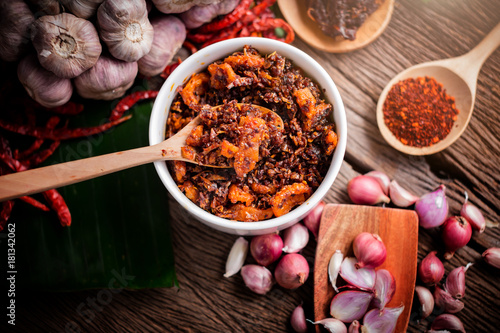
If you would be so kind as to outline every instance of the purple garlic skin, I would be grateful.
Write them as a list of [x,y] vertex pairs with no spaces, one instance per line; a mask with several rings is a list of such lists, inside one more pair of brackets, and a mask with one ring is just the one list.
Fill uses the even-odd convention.
[[186,11],[195,6],[205,6],[221,2],[223,0],[174,0],[176,1],[168,0],[152,0],[155,7],[160,11],[167,14],[172,13],[181,13]]
[[74,83],[77,93],[84,98],[100,100],[111,100],[123,96],[127,90],[132,86],[138,71],[138,67],[136,62],[127,62],[119,60],[109,56],[102,55],[94,66],[90,69],[74,79]]
[[35,55],[28,55],[19,62],[17,72],[19,81],[20,81],[28,93],[30,97],[45,107],[50,108],[65,104],[72,97],[73,88],[70,79],[61,78],[43,68],[38,62]]
[[48,15],[56,15],[61,13],[61,5],[59,1],[60,0],[28,0],[28,2],[33,6],[35,13],[36,11],[37,16]]
[[94,26],[88,21],[67,13],[51,16],[49,15],[41,17],[32,24],[31,39],[36,50],[39,61],[42,66],[62,78],[72,78],[79,75],[93,66],[97,61],[101,53],[102,49],[97,32]]
[[70,12],[76,16],[81,18],[88,19],[96,13],[98,6],[105,0],[59,0],[64,7]]
[[197,28],[206,23],[211,21],[219,15],[225,15],[233,11],[240,1],[241,0],[222,0],[221,2],[217,3],[210,4],[205,6],[195,6],[184,12],[179,15],[188,29],[192,29]]
[[178,18],[171,15],[159,16],[152,19],[151,21],[154,31],[153,43],[150,52],[138,60],[139,72],[145,76],[150,77],[160,74],[163,70],[170,62],[181,47],[186,37],[186,29],[183,22]]
[[145,0],[131,0],[127,1],[113,0],[107,0],[102,3],[97,12],[97,20],[102,41],[106,44],[110,52],[115,58],[129,62],[135,62],[150,52],[152,46],[154,33],[153,27],[148,18],[147,6]]
[[34,16],[25,2],[21,0],[0,1],[0,59],[4,61],[13,62],[19,60],[28,49],[30,45],[29,30],[31,25],[35,19]]

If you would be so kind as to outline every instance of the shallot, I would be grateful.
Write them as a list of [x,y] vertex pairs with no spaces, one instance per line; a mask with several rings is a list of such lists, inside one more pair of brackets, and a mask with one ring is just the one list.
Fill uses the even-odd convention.
[[250,243],[250,251],[252,256],[256,261],[259,265],[266,266],[274,262],[279,259],[282,253],[283,246],[283,242],[281,237],[276,233],[269,234],[261,235],[253,237]]
[[364,175],[375,179],[378,182],[382,189],[385,195],[389,195],[390,178],[384,173],[379,171],[371,171],[367,173]]
[[500,268],[500,248],[492,247],[483,252],[482,256],[487,263],[494,267],[499,268]]
[[394,276],[388,270],[384,269],[380,269],[376,271],[376,278],[374,288],[374,295],[373,304],[382,311],[385,308],[386,304],[390,302],[395,293],[396,289],[396,282]]
[[321,325],[327,330],[331,333],[347,333],[347,328],[345,324],[341,321],[337,319],[333,318],[326,318],[312,323],[316,325],[320,324]]
[[371,268],[356,268],[356,258],[352,257],[346,257],[342,262],[339,274],[346,282],[358,288],[368,290],[372,290],[375,284],[376,274],[375,270]]
[[464,333],[465,333],[465,329],[462,323],[459,318],[451,314],[441,314],[434,319],[431,325],[431,329],[434,330],[447,330],[458,331]]
[[420,226],[427,229],[439,226],[443,224],[448,214],[448,203],[445,194],[446,189],[445,185],[441,185],[434,191],[426,194],[421,197],[415,204],[415,210],[418,214]]
[[452,216],[447,219],[444,223],[442,230],[442,237],[447,251],[444,256],[445,259],[450,259],[454,254],[457,250],[465,246],[470,240],[472,235],[472,231],[470,223],[464,218],[460,216]]
[[301,223],[296,223],[296,224],[284,230],[283,235],[283,252],[288,253],[296,253],[302,250],[307,244],[309,240],[309,232],[307,228]]
[[241,275],[243,279],[245,284],[249,289],[258,294],[264,295],[271,290],[274,283],[273,277],[271,272],[265,267],[257,265],[250,264],[242,267],[241,270]]
[[330,314],[335,318],[341,321],[346,323],[351,322],[354,320],[360,320],[365,314],[373,298],[373,294],[368,292],[353,290],[346,290],[348,291],[343,291],[335,295],[332,300],[330,307]]
[[318,206],[314,207],[304,219],[303,221],[305,226],[310,230],[316,239],[317,239],[318,235],[320,222],[323,211],[325,206],[325,202],[324,201],[320,201],[317,205]]
[[353,203],[357,204],[374,205],[382,202],[386,203],[390,203],[390,198],[386,195],[385,195],[383,190],[379,184],[378,181],[373,178],[368,176],[361,175],[353,178],[348,182],[347,191],[350,198]]
[[436,255],[437,251],[432,251],[422,260],[418,269],[418,274],[422,282],[427,285],[435,285],[440,282],[440,281],[444,275],[445,269],[444,271],[444,266],[440,259]]
[[457,299],[453,298],[451,294],[444,290],[436,286],[434,290],[434,300],[436,307],[447,313],[456,313],[460,311],[464,308],[464,303]]
[[101,54],[102,48],[97,31],[91,22],[68,13],[63,13],[56,15],[48,15],[40,17],[33,23],[31,31],[31,39],[36,50],[39,62],[45,68],[60,77],[65,78],[73,78],[79,75],[95,65]]
[[372,333],[390,333],[394,332],[398,319],[404,309],[403,304],[399,307],[395,308],[385,308],[384,310],[374,309],[370,310],[363,318],[363,332]]
[[329,262],[328,269],[328,273],[329,279],[335,291],[338,292],[338,289],[336,285],[337,278],[340,271],[340,269],[343,259],[343,255],[341,251],[340,250],[336,250],[332,256]]
[[465,266],[461,266],[454,269],[447,275],[445,286],[445,290],[449,293],[455,298],[459,299],[465,297],[465,287],[466,289],[465,280],[465,274],[469,268],[472,264],[471,262]]
[[480,233],[484,232],[486,226],[486,222],[484,217],[480,210],[475,206],[468,201],[468,196],[467,192],[464,192],[465,196],[465,199],[462,207],[460,213],[461,216],[467,219],[467,220],[471,225],[472,228]]
[[229,277],[235,274],[240,270],[243,265],[247,255],[248,251],[248,242],[244,237],[239,237],[235,242],[232,247],[229,253],[226,263],[226,271],[223,277]]
[[370,268],[375,268],[381,265],[385,261],[387,253],[386,252],[386,248],[382,240],[379,235],[371,233],[366,232],[362,232],[356,236],[353,242],[353,248],[354,254],[357,259],[356,268],[364,268],[362,267]]
[[419,198],[408,191],[399,185],[395,179],[390,184],[389,192],[390,198],[393,204],[399,207],[407,207],[415,203]]
[[309,266],[306,259],[302,255],[295,253],[290,254],[286,254],[278,263],[276,267],[274,272],[276,281],[281,287],[288,289],[295,289],[299,287],[304,284],[307,279],[309,275]]
[[302,304],[301,304],[296,307],[292,313],[290,320],[290,323],[295,332],[300,333],[306,333],[307,331],[307,324],[304,310]]
[[435,303],[433,294],[432,294],[428,288],[421,286],[416,286],[415,288],[415,292],[417,296],[420,307],[420,317],[422,320],[426,318],[433,312],[434,306]]
[[359,333],[361,328],[360,322],[358,320],[354,320],[350,325],[348,329],[348,333]]

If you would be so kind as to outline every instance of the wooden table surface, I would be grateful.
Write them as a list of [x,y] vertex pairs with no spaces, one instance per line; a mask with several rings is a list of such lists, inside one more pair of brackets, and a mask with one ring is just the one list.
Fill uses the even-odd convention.
[[[474,113],[469,125],[461,138],[443,152],[428,157],[411,157],[398,152],[385,143],[377,128],[375,110],[378,97],[386,83],[398,72],[417,63],[461,55],[475,46],[500,20],[500,0],[397,0],[391,23],[380,38],[363,49],[346,54],[330,54],[313,49],[298,37],[293,44],[308,53],[324,66],[337,85],[346,107],[348,123],[348,144],[344,162],[337,179],[325,199],[328,203],[349,203],[346,188],[348,179],[374,169],[382,171],[416,194],[421,195],[431,191],[440,184],[446,184],[451,214],[458,214],[462,203],[464,189],[468,192],[471,202],[480,208],[488,220],[500,222],[500,50],[495,51],[485,63],[479,75]],[[97,296],[98,290],[69,293],[52,293],[32,292],[20,295],[17,303],[17,331],[23,332],[292,332],[289,317],[295,307],[303,301],[307,317],[313,319],[313,279],[311,274],[305,285],[293,291],[276,287],[265,296],[256,295],[246,288],[239,274],[229,278],[223,277],[227,255],[237,236],[221,233],[196,222],[171,199],[170,204],[172,233],[179,288],[125,291],[115,294],[107,306],[96,306],[93,319],[87,323],[77,312],[79,305]],[[474,234],[470,243],[445,264],[446,271],[471,262],[475,263],[467,273],[467,292],[464,310],[457,314],[468,332],[495,332],[500,326],[500,270],[489,267],[481,258],[481,254],[487,247],[500,247],[500,228],[489,228],[482,234]],[[443,251],[438,230],[419,230],[419,261],[431,250]],[[428,319],[419,323],[412,317],[408,332],[424,332],[429,326]],[[316,242],[311,240],[303,252],[313,269]]]

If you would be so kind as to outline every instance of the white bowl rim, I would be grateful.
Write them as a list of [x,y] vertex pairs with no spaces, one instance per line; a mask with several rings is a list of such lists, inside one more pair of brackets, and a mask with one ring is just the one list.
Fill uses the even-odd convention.
[[[241,222],[218,217],[204,210],[190,200],[178,189],[177,185],[171,176],[166,165],[165,161],[154,162],[155,169],[164,185],[177,202],[196,217],[205,223],[214,225],[218,230],[236,230],[246,232],[273,229],[277,230],[292,219],[300,220],[309,212],[311,208],[316,206],[329,190],[340,170],[345,154],[347,138],[347,123],[345,109],[338,89],[330,76],[313,58],[303,51],[286,43],[271,39],[259,37],[239,37],[212,44],[200,50],[183,61],[171,74],[163,84],[153,106],[149,127],[149,136],[150,146],[159,143],[165,139],[166,119],[163,115],[171,105],[161,106],[161,100],[171,93],[179,76],[187,78],[193,73],[188,70],[198,59],[208,57],[212,50],[225,49],[227,55],[242,49],[244,45],[250,45],[260,51],[258,47],[273,48],[278,47],[277,53],[297,53],[308,62],[315,72],[314,78],[310,76],[316,84],[319,77],[328,83],[329,92],[334,96],[327,101],[333,104],[336,130],[338,141],[330,166],[321,184],[308,199],[305,203],[295,208],[290,212],[282,216],[256,222]],[[164,120],[162,130],[163,136],[158,135],[158,122]],[[298,67],[304,67],[295,64],[295,61],[286,56],[284,56]],[[327,92],[325,86],[320,86]]]

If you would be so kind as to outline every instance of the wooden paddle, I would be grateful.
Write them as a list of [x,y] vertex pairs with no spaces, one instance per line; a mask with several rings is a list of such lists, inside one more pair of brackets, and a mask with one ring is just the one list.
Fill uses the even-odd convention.
[[[383,265],[379,267],[389,270],[393,275],[396,281],[396,291],[392,300],[388,303],[387,307],[397,307],[404,303],[405,308],[398,320],[395,332],[405,332],[408,324],[413,297],[417,271],[418,231],[418,218],[415,211],[410,210],[354,205],[343,205],[327,204],[324,209],[320,224],[318,236],[314,270],[314,297],[315,321],[330,317],[330,303],[335,293],[328,276],[328,266],[330,258],[337,249],[341,250],[344,256],[353,256],[352,243],[355,237],[362,232],[376,233],[382,238],[387,250],[387,258]],[[317,325],[318,333],[321,325]]]

